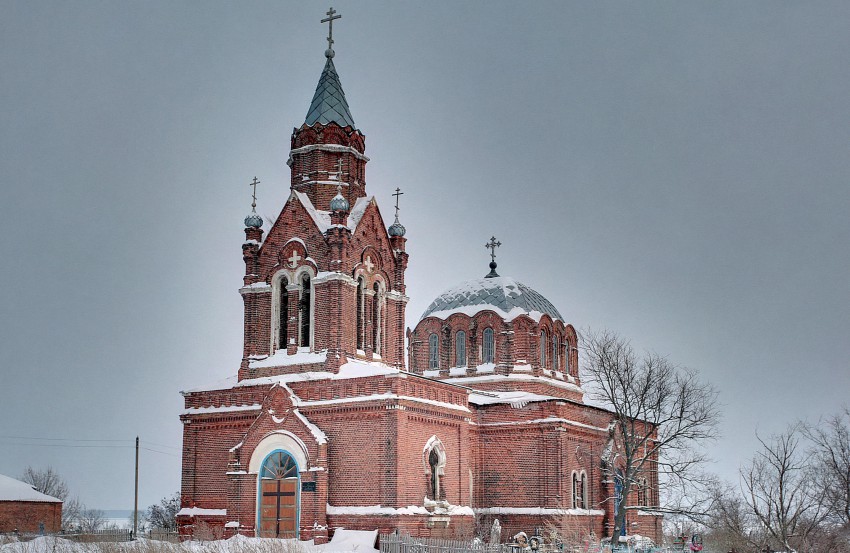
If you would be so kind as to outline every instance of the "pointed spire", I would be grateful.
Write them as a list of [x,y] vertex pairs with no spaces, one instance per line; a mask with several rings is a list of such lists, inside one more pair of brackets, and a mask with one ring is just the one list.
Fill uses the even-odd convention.
[[329,22],[328,49],[324,52],[327,60],[319,81],[305,120],[306,125],[311,126],[317,122],[323,125],[333,122],[343,127],[350,126],[355,129],[355,124],[351,115],[339,78],[332,60],[335,55],[333,48],[332,29],[333,20],[341,18],[334,9],[330,8],[327,18],[322,19],[322,23]]

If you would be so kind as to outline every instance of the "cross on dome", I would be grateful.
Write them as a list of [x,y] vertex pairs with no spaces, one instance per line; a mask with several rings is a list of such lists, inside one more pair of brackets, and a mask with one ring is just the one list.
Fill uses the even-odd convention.
[[329,32],[327,40],[328,42],[328,48],[325,54],[327,58],[332,58],[334,54],[333,45],[334,41],[332,37],[332,28],[333,20],[339,19],[343,16],[339,15],[334,15],[338,13],[331,6],[329,10],[326,14],[328,17],[321,20],[321,23],[329,23]]
[[489,242],[485,244],[485,248],[490,249],[491,261],[489,265],[490,269],[490,274],[489,272],[484,278],[491,278],[500,276],[496,272],[497,265],[495,261],[495,249],[501,246],[501,242],[496,240],[495,236],[492,236]]

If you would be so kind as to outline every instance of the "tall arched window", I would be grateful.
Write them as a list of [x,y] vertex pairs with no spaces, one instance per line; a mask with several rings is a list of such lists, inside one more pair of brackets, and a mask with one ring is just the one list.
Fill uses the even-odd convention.
[[436,448],[431,450],[428,458],[428,462],[430,469],[430,490],[432,497],[435,501],[440,499],[440,478],[439,471],[440,459]]
[[581,508],[586,509],[588,508],[587,495],[587,476],[585,472],[582,472],[580,479],[580,494],[579,496],[581,504]]
[[455,366],[460,367],[465,367],[467,363],[466,352],[466,336],[465,332],[461,330],[456,333],[456,340],[455,347],[456,359]]
[[544,330],[542,330],[540,336],[540,368],[547,368],[547,357],[548,343],[547,332]]
[[288,326],[289,316],[288,312],[289,304],[288,292],[287,288],[288,284],[288,280],[286,277],[282,277],[279,281],[279,316],[278,349],[285,349],[288,344]]
[[439,339],[437,333],[433,333],[429,335],[429,369],[439,369]]
[[494,363],[494,332],[492,328],[486,328],[483,333],[483,350],[482,363]]
[[364,337],[365,333],[364,328],[364,300],[365,288],[363,278],[359,277],[357,283],[356,314],[356,345],[357,349],[362,350],[364,349]]
[[309,274],[304,274],[301,279],[301,295],[299,308],[300,322],[300,338],[299,345],[302,347],[310,347],[311,321],[311,280]]
[[381,341],[382,337],[381,332],[380,294],[380,288],[378,283],[374,283],[373,290],[374,294],[372,298],[373,303],[372,310],[372,314],[373,318],[372,323],[372,327],[373,337],[372,335],[373,352],[380,355],[381,351]]
[[558,334],[553,334],[552,339],[553,344],[552,353],[552,363],[554,371],[558,371],[560,367],[560,340]]
[[579,508],[580,502],[580,487],[579,477],[578,473],[574,472],[572,474],[572,508]]

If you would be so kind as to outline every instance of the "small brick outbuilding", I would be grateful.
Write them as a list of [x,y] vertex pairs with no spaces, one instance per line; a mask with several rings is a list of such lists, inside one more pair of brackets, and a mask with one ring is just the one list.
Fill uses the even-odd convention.
[[53,533],[61,531],[62,509],[63,503],[60,499],[41,493],[27,483],[4,475],[0,475],[0,534],[17,532],[22,534]]

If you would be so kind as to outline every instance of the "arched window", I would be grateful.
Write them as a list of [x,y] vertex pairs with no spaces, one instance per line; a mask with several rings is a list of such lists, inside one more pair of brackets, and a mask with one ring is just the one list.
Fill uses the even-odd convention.
[[578,473],[574,472],[572,474],[572,508],[580,508],[580,487],[579,489],[580,484],[579,477]]
[[260,537],[270,537],[293,538],[297,536],[298,530],[298,517],[299,469],[293,457],[285,451],[277,450],[270,454],[264,462],[260,470],[259,497],[260,508],[258,509],[260,532]]
[[359,277],[357,283],[356,314],[356,348],[360,350],[364,350],[364,344],[363,344],[365,332],[364,329],[364,298],[365,290],[363,278]]
[[564,370],[567,374],[571,374],[571,340],[567,337],[564,344],[565,350],[565,357]]
[[467,363],[466,352],[466,336],[465,332],[461,330],[456,333],[455,346],[456,354],[455,367],[465,367]]
[[430,489],[429,491],[435,501],[440,499],[440,478],[439,471],[440,459],[439,454],[436,448],[433,448],[430,453],[428,458],[428,462],[430,469]]
[[558,371],[560,367],[560,340],[558,334],[553,334],[552,341],[553,341],[552,356],[553,371]]
[[580,496],[581,508],[586,509],[588,508],[587,495],[587,476],[585,472],[582,471],[580,479]]
[[372,335],[373,352],[380,355],[381,351],[381,338],[382,340],[381,329],[380,296],[380,288],[377,282],[375,283],[373,289],[374,294],[372,298],[373,304],[372,314],[373,318],[372,323],[372,327],[373,337]]
[[279,322],[278,345],[278,349],[285,349],[288,344],[288,326],[289,316],[288,312],[289,304],[288,292],[287,288],[288,284],[288,280],[286,277],[282,277],[279,281]]
[[437,333],[433,333],[429,335],[429,369],[439,369],[439,339]]
[[547,368],[547,358],[548,342],[546,330],[542,330],[540,336],[540,368]]
[[643,506],[648,506],[648,484],[646,478],[640,478],[638,482],[638,505]]
[[300,321],[300,338],[299,345],[302,347],[310,347],[311,321],[312,314],[311,311],[311,280],[309,274],[303,274],[301,281],[301,293],[299,309]]
[[483,350],[482,363],[494,363],[494,333],[493,329],[488,327],[483,331]]

